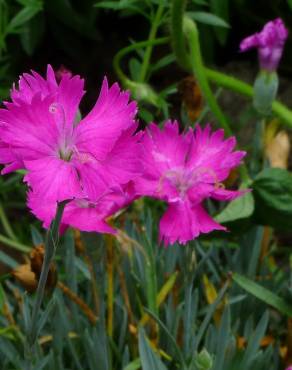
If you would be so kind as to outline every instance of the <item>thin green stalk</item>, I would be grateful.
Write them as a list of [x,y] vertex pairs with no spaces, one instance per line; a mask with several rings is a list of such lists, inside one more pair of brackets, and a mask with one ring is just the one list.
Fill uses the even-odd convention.
[[0,217],[2,224],[3,227],[6,233],[9,237],[11,239],[15,241],[17,241],[17,238],[13,231],[8,219],[4,211],[2,204],[0,202]]
[[[140,72],[139,80],[137,81],[141,82],[144,82],[146,78],[150,62],[153,46],[154,45],[149,44],[146,49],[143,60]],[[151,41],[155,40],[156,35],[160,22],[164,7],[164,3],[161,1],[159,5],[152,23],[150,31],[148,40]]]
[[[250,98],[253,98],[254,92],[252,86],[234,77],[225,74],[220,72],[218,72],[208,68],[205,68],[205,72],[208,79],[218,85],[225,88],[233,91]],[[287,126],[292,127],[292,111],[275,99],[272,104],[272,110],[275,115],[283,121]]]
[[12,240],[1,234],[0,235],[0,242],[1,242],[10,247],[19,251],[27,253],[30,252],[31,248],[31,247],[24,245],[14,240]]
[[190,56],[192,64],[192,71],[196,78],[199,86],[205,99],[211,110],[217,119],[220,125],[225,131],[228,136],[232,136],[232,132],[226,119],[218,104],[216,99],[209,85],[209,83],[205,73],[204,67],[201,54],[198,32],[196,24],[192,20],[188,18],[184,18],[184,23],[185,33],[189,43]]
[[32,362],[33,358],[34,350],[35,343],[38,335],[38,322],[39,322],[38,318],[39,312],[44,295],[46,283],[52,260],[53,260],[58,243],[59,239],[59,228],[64,209],[68,201],[64,201],[59,203],[57,209],[55,218],[52,223],[50,228],[47,233],[45,244],[45,252],[44,259],[36,293],[30,324],[28,330],[26,351],[26,357],[28,361],[28,369],[31,369]]
[[148,40],[136,43],[135,43],[120,50],[114,57],[113,62],[113,66],[116,73],[118,77],[124,86],[129,86],[132,82],[126,75],[122,70],[120,64],[122,58],[129,53],[138,49],[146,47],[150,45],[153,46],[169,43],[170,39],[169,37],[162,37],[164,38],[160,38],[152,40]]
[[[206,67],[204,67],[205,75],[209,81],[214,83],[219,86],[238,93],[249,98],[253,98],[253,87],[247,83],[233,77]],[[146,47],[149,45],[155,46],[165,44],[170,41],[170,37],[164,37],[153,40],[148,40],[136,43],[122,49],[115,55],[113,63],[116,74],[125,87],[130,87],[132,82],[122,70],[120,65],[122,58],[129,53],[138,49]],[[292,127],[292,111],[280,102],[276,100],[272,104],[272,111],[281,121],[289,127]],[[181,65],[182,55],[184,60],[188,60],[186,51],[179,57],[178,56],[179,53],[177,45],[174,51],[175,55],[181,60],[177,60]],[[172,44],[175,45],[180,44],[172,40]],[[190,63],[185,69],[190,71]],[[171,30],[177,35],[180,33]]]
[[[194,74],[198,82],[198,84],[209,107],[217,119],[220,125],[225,131],[228,136],[232,136],[232,132],[225,116],[221,110],[213,93],[209,85],[209,82],[205,70],[201,54],[199,38],[197,27],[195,22],[189,18],[184,17],[184,13],[186,4],[186,0],[172,0],[172,15],[171,19],[172,23],[171,25],[172,29],[172,40],[174,51],[179,63]],[[240,173],[243,181],[249,182],[249,176],[248,171],[245,165],[240,166]],[[189,52],[188,54],[184,40],[184,34],[188,41]]]
[[107,329],[108,335],[111,339],[113,337],[114,319],[114,243],[113,236],[111,235],[107,235],[106,251],[107,253],[107,309],[108,313],[107,322]]

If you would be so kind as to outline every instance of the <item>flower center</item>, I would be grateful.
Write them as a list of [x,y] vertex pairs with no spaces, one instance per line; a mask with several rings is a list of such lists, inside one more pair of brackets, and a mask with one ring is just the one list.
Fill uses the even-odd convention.
[[75,201],[77,205],[81,208],[96,208],[97,204],[94,202],[90,201],[86,199],[78,199]]
[[163,191],[167,192],[172,189],[175,190],[174,198],[184,199],[189,189],[200,183],[213,184],[217,188],[224,186],[218,180],[215,172],[207,168],[193,168],[189,169],[184,167],[179,168],[174,168],[166,171],[160,179],[159,183],[158,192],[160,193]]
[[159,184],[158,190],[159,194],[162,190],[165,190],[165,186],[169,185],[174,188],[180,198],[184,198],[189,188],[195,184],[197,180],[197,175],[195,171],[191,171],[184,168],[174,168],[166,171],[160,179]]
[[53,115],[55,123],[57,127],[58,132],[57,147],[57,154],[59,158],[65,161],[70,161],[74,153],[73,146],[73,129],[72,125],[68,124],[66,121],[65,111],[63,107],[60,103],[56,102],[51,104],[49,108],[49,112]]
[[73,154],[73,150],[72,150],[69,148],[63,148],[65,149],[60,149],[58,150],[58,154],[59,158],[65,161],[69,162],[71,159]]

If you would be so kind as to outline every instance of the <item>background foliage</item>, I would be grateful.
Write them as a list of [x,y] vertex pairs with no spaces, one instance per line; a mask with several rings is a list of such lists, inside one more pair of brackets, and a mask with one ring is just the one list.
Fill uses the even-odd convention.
[[[225,90],[214,80],[213,91],[224,113],[224,118],[238,138],[241,147],[248,152],[247,167],[253,192],[227,206],[213,202],[208,204],[209,211],[228,226],[230,233],[220,233],[200,238],[183,247],[176,245],[166,249],[158,245],[157,227],[163,206],[147,199],[139,201],[115,220],[120,230],[116,238],[70,231],[62,238],[48,284],[46,299],[39,321],[39,337],[34,369],[112,369],[135,370],[192,369],[239,370],[281,369],[292,362],[292,270],[291,247],[292,205],[292,177],[290,171],[289,151],[276,152],[272,145],[278,133],[284,129],[289,142],[290,111],[283,116],[276,106],[273,116],[263,122],[249,101]],[[86,77],[88,93],[82,107],[82,113],[87,112],[96,98],[102,75],[107,74],[112,81],[118,79],[139,101],[141,128],[153,120],[159,123],[170,116],[179,119],[183,127],[197,122],[218,121],[204,98],[196,80],[178,64],[170,42],[165,40],[155,47],[150,43],[158,37],[169,37],[171,2],[160,0],[81,1],[57,0],[0,0],[0,97],[8,100],[10,86],[19,74],[31,68],[43,72],[48,62],[57,69],[63,65],[73,72]],[[43,230],[27,211],[25,204],[25,190],[22,172],[0,178],[0,262],[0,369],[23,369],[27,329],[42,256]],[[257,71],[255,54],[242,55],[237,51],[241,38],[260,29],[266,21],[281,15],[288,26],[292,18],[292,1],[210,0],[194,0],[187,3],[187,15],[198,23],[201,50],[205,63],[217,70],[233,73],[252,83]],[[289,91],[284,89],[291,77],[291,44],[289,39],[279,73],[282,77],[280,92],[282,99],[289,101]],[[242,174],[236,172],[227,180],[232,188],[243,182]],[[282,168],[273,168],[275,153],[282,158]]]

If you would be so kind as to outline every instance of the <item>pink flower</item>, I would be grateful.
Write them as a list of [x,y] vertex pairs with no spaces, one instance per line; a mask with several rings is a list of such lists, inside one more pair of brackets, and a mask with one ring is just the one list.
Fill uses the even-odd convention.
[[240,50],[244,52],[252,48],[258,48],[260,67],[265,70],[272,72],[276,70],[282,55],[285,42],[288,36],[288,31],[285,26],[283,22],[280,18],[274,20],[267,23],[264,27],[260,33],[256,33],[242,40],[240,46]]
[[[106,219],[114,214],[121,209],[127,206],[138,197],[134,189],[134,184],[131,182],[122,186],[117,186],[108,190],[97,199],[93,201],[88,198],[81,198],[70,201],[65,207],[61,225],[61,230],[63,231],[69,226],[77,228],[83,231],[91,232],[110,233],[115,233],[115,229],[107,223]],[[50,225],[52,220],[55,216],[57,207],[56,202],[46,199],[41,199],[31,190],[28,195],[28,205],[34,215],[43,222],[43,226],[47,229]]]
[[125,184],[132,179],[139,171],[136,152],[138,136],[133,136],[137,126],[134,120],[137,109],[135,102],[129,103],[129,93],[120,91],[118,83],[109,88],[106,78],[103,82],[99,98],[90,113],[79,122],[75,122],[80,101],[84,93],[83,86],[85,82],[77,76],[73,77],[67,73],[62,76],[58,85],[52,68],[48,66],[46,80],[34,72],[30,74],[25,74],[20,78],[18,90],[14,87],[11,93],[12,103],[5,103],[6,108],[0,110],[0,162],[6,165],[3,174],[19,168],[28,170],[25,180],[33,190],[35,196],[55,202],[75,198],[88,198],[92,201],[96,201],[106,189],[112,186]]
[[160,240],[164,241],[165,245],[172,244],[177,241],[182,244],[197,237],[202,233],[208,233],[214,230],[225,230],[225,228],[214,221],[205,210],[202,203],[206,198],[213,198],[219,200],[231,200],[241,195],[243,192],[225,190],[221,184],[228,176],[232,168],[238,166],[245,153],[241,151],[233,151],[236,143],[234,136],[224,141],[224,130],[219,130],[212,133],[209,125],[202,130],[198,124],[194,130],[190,128],[188,132],[183,134],[179,133],[178,123],[167,121],[162,130],[154,124],[150,125],[142,140],[143,151],[142,162],[144,169],[143,176],[136,180],[139,195],[146,195],[163,200],[168,203],[168,208],[160,222]]
[[287,370],[292,370],[292,365],[291,365],[287,368],[285,369]]

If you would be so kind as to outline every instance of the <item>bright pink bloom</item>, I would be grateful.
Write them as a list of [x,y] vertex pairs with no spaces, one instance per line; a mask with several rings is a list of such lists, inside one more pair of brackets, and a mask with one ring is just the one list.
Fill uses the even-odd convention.
[[136,128],[134,120],[137,109],[135,102],[129,103],[129,93],[120,91],[118,83],[109,88],[106,78],[104,79],[99,98],[90,113],[79,122],[75,122],[80,101],[84,93],[83,87],[84,81],[77,76],[71,77],[69,73],[63,75],[58,85],[52,68],[48,66],[46,80],[34,72],[30,74],[25,74],[20,78],[18,90],[14,87],[11,93],[12,103],[5,103],[6,108],[0,110],[0,163],[6,164],[5,173],[19,168],[23,168],[28,170],[25,180],[31,187],[36,196],[53,202],[67,199],[88,197],[92,201],[98,199],[105,189],[112,186],[125,184],[133,178],[139,171],[136,152],[138,136],[133,135]]
[[288,36],[288,31],[285,26],[283,22],[280,18],[274,20],[267,23],[264,27],[261,32],[248,37],[243,40],[240,45],[240,50],[244,52],[252,48],[258,48],[260,66],[262,70],[263,69],[272,72],[276,70],[282,55],[285,42]]
[[[91,232],[110,233],[115,233],[115,229],[107,223],[106,219],[114,214],[121,209],[127,206],[138,197],[135,192],[133,183],[131,182],[122,186],[116,186],[107,191],[94,201],[87,198],[75,199],[69,202],[65,207],[61,225],[61,230],[65,230],[69,226],[77,228],[83,231]],[[48,229],[56,213],[56,202],[45,199],[41,199],[31,190],[28,195],[28,205],[34,215],[39,219],[43,221],[43,226]]]
[[214,230],[225,230],[225,228],[214,221],[203,208],[202,203],[205,199],[210,197],[219,200],[231,200],[241,195],[243,192],[225,190],[221,184],[228,176],[232,168],[238,166],[245,153],[241,151],[233,151],[236,143],[234,136],[224,141],[224,130],[219,130],[212,133],[209,125],[202,130],[199,125],[184,134],[180,134],[177,122],[172,123],[168,120],[162,130],[154,124],[150,125],[142,140],[143,151],[142,162],[144,169],[143,176],[136,180],[139,195],[148,195],[168,202],[168,208],[160,222],[160,240],[164,241],[165,245],[172,244],[177,241],[182,244],[197,237],[200,233],[208,233]]

